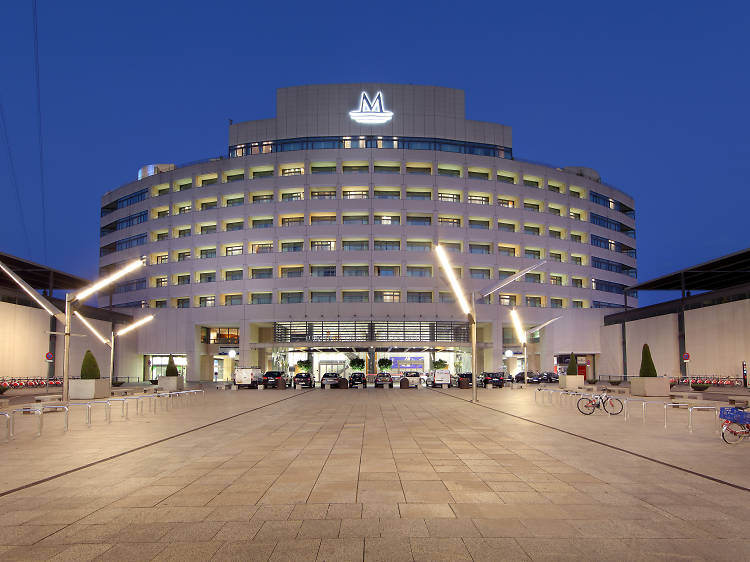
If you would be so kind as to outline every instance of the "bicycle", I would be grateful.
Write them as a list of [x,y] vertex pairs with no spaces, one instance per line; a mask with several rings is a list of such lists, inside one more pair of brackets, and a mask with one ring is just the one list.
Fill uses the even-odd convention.
[[720,418],[723,419],[721,431],[722,439],[728,444],[735,444],[741,441],[750,435],[750,413],[744,411],[743,407],[736,407],[732,408],[722,407],[720,410]]
[[585,415],[592,415],[596,409],[601,407],[610,415],[617,415],[621,413],[623,409],[623,403],[618,399],[610,396],[606,394],[607,388],[602,388],[602,394],[593,394],[590,398],[584,397],[578,400],[577,407],[580,412]]

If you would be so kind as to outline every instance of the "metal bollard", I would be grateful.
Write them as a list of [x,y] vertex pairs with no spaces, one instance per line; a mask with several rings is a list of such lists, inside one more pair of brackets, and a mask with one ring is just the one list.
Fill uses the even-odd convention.
[[69,408],[64,405],[42,405],[42,411],[44,414],[44,410],[64,410],[64,431],[67,432],[69,428]]
[[5,418],[6,432],[5,441],[9,441],[11,437],[11,419],[10,415],[6,412],[0,412],[0,416],[4,416]]
[[42,432],[43,428],[43,414],[41,409],[33,408],[20,408],[11,410],[10,429],[10,439],[14,438],[15,434],[15,414],[19,412],[24,412],[33,413],[38,416],[38,428],[37,437],[41,437]]
[[69,402],[67,407],[81,406],[86,408],[86,425],[90,427],[91,425],[91,404],[87,402]]

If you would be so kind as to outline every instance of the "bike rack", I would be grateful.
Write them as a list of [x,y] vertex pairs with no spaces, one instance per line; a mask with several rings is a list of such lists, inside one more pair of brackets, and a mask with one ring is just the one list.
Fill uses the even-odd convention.
[[69,429],[69,408],[64,405],[42,405],[41,409],[43,414],[45,410],[55,410],[53,411],[63,410],[65,415],[64,418],[64,432],[67,432]]
[[677,408],[682,407],[684,406],[689,407],[690,405],[686,403],[664,403],[664,425],[665,431],[667,428],[667,417],[668,409],[671,408]]
[[[136,400],[136,416],[141,415],[143,415],[142,409],[143,411],[141,400],[144,396],[131,396],[127,397],[127,396],[122,398],[125,400],[127,404],[129,400]],[[127,410],[127,406],[126,407],[126,412]],[[127,414],[125,417],[126,417],[127,420]]]
[[69,407],[78,406],[86,407],[86,425],[90,427],[92,422],[91,417],[91,407],[92,409],[91,403],[87,402],[70,402],[66,405]]
[[121,402],[121,417],[124,417],[127,421],[128,417],[128,409],[127,398],[111,398],[107,400],[111,403],[114,402]]
[[719,434],[719,412],[718,408],[710,406],[693,406],[688,408],[689,413],[689,417],[688,426],[690,433],[693,433],[693,424],[692,420],[693,410],[704,411],[713,411],[715,420],[714,421],[714,432]]
[[43,413],[41,409],[28,407],[26,408],[19,408],[11,410],[10,425],[10,429],[9,433],[12,440],[15,436],[15,417],[16,413],[20,412],[25,413],[32,413],[38,416],[38,428],[37,437],[41,437],[42,432],[43,428]]
[[96,404],[104,404],[105,412],[105,419],[108,424],[111,423],[111,404],[109,400],[94,400],[89,403],[92,406]]
[[11,421],[10,423],[11,418],[9,413],[5,412],[0,412],[0,416],[4,416],[5,418],[6,432],[5,441],[9,441],[11,437]]

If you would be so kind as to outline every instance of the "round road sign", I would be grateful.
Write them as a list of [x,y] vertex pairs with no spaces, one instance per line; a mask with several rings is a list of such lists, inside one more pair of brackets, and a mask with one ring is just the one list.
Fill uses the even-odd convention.
[[48,361],[52,361],[54,358],[54,353],[50,352],[47,352],[45,356],[46,360]]
[[690,358],[690,354],[686,352],[684,354],[683,352],[682,358],[684,361],[688,361]]

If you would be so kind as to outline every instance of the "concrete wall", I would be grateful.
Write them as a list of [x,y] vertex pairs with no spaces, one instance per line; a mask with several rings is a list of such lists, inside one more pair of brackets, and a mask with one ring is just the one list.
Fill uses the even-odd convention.
[[658,375],[679,376],[679,349],[677,337],[677,314],[667,315],[629,322],[626,327],[627,347],[628,375],[638,375],[640,369],[643,343],[648,343]]
[[622,356],[622,329],[620,324],[617,325],[603,326],[600,331],[600,336],[601,354],[597,360],[597,375],[605,374],[608,375],[618,375],[623,373]]
[[690,355],[688,374],[715,374],[721,376],[741,376],[741,361],[750,361],[750,299],[699,309],[685,311],[686,337],[686,350]]

